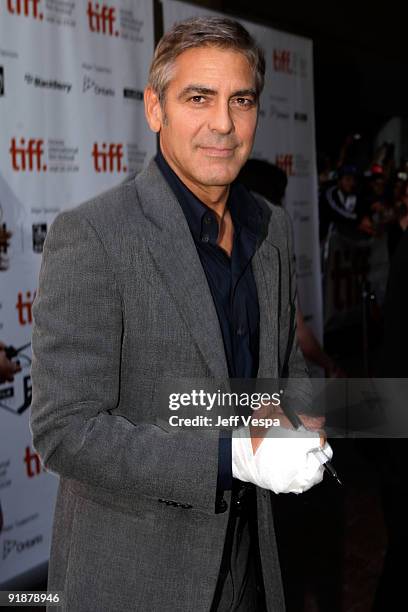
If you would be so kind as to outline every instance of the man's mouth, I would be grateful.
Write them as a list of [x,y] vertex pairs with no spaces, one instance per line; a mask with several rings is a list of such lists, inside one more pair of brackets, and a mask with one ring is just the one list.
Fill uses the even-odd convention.
[[235,147],[229,147],[231,148],[223,147],[212,147],[202,146],[200,147],[207,156],[211,157],[215,157],[228,158],[233,156],[235,149]]

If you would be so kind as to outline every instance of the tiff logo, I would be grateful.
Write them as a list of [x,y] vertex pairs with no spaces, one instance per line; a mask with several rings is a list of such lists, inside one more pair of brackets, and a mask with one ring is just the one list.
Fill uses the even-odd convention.
[[43,14],[39,10],[39,6],[42,0],[7,0],[7,9],[11,14],[22,15],[36,19],[41,20],[43,19]]
[[288,50],[282,50],[274,49],[273,54],[273,66],[275,71],[289,74],[293,74],[292,66],[291,61],[292,63],[292,53]]
[[294,164],[293,155],[291,154],[282,154],[276,156],[276,162],[275,162],[278,167],[285,172],[287,176],[292,176],[295,174],[294,169]]
[[24,326],[28,324],[32,324],[32,306],[35,298],[36,292],[32,295],[30,291],[26,291],[25,300],[23,300],[23,293],[21,292],[18,293],[18,297],[16,307],[18,314],[18,320],[20,325]]
[[14,137],[11,141],[11,145],[9,150],[11,157],[13,170],[18,171],[47,171],[47,166],[41,162],[43,162],[44,148],[44,141],[41,139],[29,139],[27,143],[24,138],[20,138],[19,144],[18,146],[16,140]]
[[98,146],[98,143],[94,143],[92,154],[94,161],[94,168],[96,172],[127,172],[127,167],[123,165],[123,158],[124,156],[122,144],[110,143],[108,146],[105,142]]
[[89,1],[87,10],[89,29],[93,32],[100,33],[111,36],[119,36],[119,32],[113,29],[116,21],[116,8],[105,4],[102,5],[98,2],[93,2]]
[[26,468],[26,474],[28,478],[33,478],[41,473],[41,464],[39,455],[35,451],[31,452],[30,446],[26,446],[23,462],[24,461]]

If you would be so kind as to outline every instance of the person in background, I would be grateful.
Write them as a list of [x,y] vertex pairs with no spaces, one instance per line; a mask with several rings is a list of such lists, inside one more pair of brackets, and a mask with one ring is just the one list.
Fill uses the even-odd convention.
[[328,187],[322,193],[319,200],[319,232],[321,242],[326,239],[329,229],[332,224],[341,232],[354,235],[359,232],[370,235],[373,235],[373,227],[369,216],[366,211],[365,203],[359,192],[358,177],[358,168],[353,164],[347,164],[338,169],[338,175],[337,184]]
[[394,221],[388,225],[388,248],[390,257],[392,257],[400,240],[404,234],[408,226],[408,180],[397,179],[393,192],[394,196],[393,213],[394,211]]

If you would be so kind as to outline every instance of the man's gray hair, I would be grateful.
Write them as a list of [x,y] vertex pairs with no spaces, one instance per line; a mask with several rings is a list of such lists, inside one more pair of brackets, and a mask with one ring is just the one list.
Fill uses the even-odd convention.
[[237,21],[221,17],[195,17],[176,23],[161,39],[156,47],[152,63],[150,68],[148,84],[155,92],[162,104],[169,83],[176,58],[185,51],[192,48],[211,46],[223,49],[231,49],[242,53],[247,59],[255,75],[255,85],[257,96],[261,93],[264,85],[265,63],[264,52],[245,28]]

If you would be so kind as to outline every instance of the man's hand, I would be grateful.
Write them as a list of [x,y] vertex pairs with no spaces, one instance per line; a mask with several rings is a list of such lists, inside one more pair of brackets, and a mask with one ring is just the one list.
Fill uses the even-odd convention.
[[[294,427],[280,406],[276,406],[266,402],[262,407],[254,411],[253,418],[260,419],[279,419],[281,427],[290,430],[294,430]],[[310,431],[319,432],[320,434],[320,441],[322,448],[326,442],[327,437],[323,429],[325,422],[325,416],[314,417],[302,414],[299,416],[305,428]],[[253,452],[254,456],[268,432],[268,427],[264,427],[257,425],[249,425]]]
[[[260,487],[278,493],[302,493],[323,480],[324,469],[315,453],[319,448],[322,442],[319,433],[308,431],[282,429],[278,427],[270,427],[259,445],[256,453],[254,453],[247,427],[234,430],[232,438],[232,472],[234,477],[245,482],[251,482]],[[333,453],[328,443],[323,446],[326,455],[330,460]]]
[[8,359],[5,352],[6,346],[4,343],[0,342],[0,384],[7,382],[11,382],[14,380],[14,376],[17,372],[21,371],[21,367],[18,362],[14,362]]

